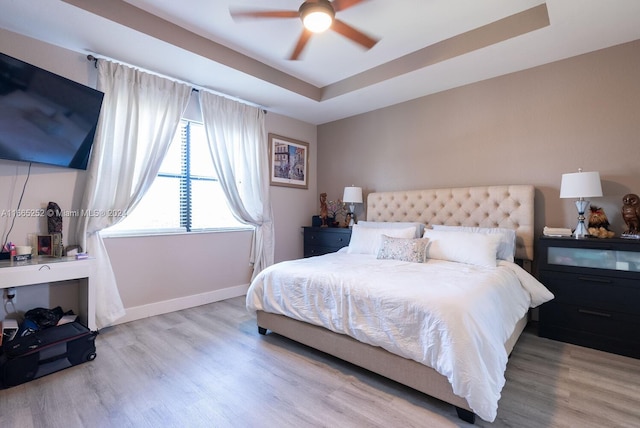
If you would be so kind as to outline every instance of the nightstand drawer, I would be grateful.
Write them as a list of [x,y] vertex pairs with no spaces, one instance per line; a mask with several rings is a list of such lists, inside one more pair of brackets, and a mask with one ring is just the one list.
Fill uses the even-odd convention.
[[640,337],[637,332],[640,328],[640,317],[634,315],[585,306],[573,305],[569,305],[553,302],[550,302],[540,307],[540,317],[545,319],[544,325],[553,326],[562,326],[571,330],[588,332],[595,335],[614,336],[621,340],[636,342],[640,342]]
[[546,320],[539,325],[539,336],[559,340],[579,345],[616,353],[640,359],[640,337],[637,332],[640,328],[640,317],[608,311],[596,310],[586,307],[559,304],[552,301],[546,303],[540,307],[540,318]]
[[336,252],[336,248],[332,247],[328,247],[316,246],[305,245],[304,250],[304,258],[309,257],[327,254],[330,253]]
[[347,246],[349,243],[350,236],[343,233],[335,233],[332,231],[323,232],[317,231],[310,231],[305,233],[304,238],[304,244],[322,247],[336,248],[341,248]]
[[599,276],[586,274],[540,271],[540,280],[555,296],[554,302],[568,303],[576,305],[583,305],[593,308],[597,308],[636,315],[640,316],[640,281],[610,276]]
[[311,227],[304,227],[304,257],[316,256],[338,251],[338,250],[349,245],[352,230],[348,228],[333,228]]

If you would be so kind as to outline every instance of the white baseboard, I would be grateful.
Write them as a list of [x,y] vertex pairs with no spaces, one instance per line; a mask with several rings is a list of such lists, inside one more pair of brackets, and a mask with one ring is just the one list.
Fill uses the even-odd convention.
[[245,284],[219,290],[162,301],[134,307],[126,308],[126,315],[114,322],[114,325],[132,321],[198,306],[240,296],[245,295],[250,284]]

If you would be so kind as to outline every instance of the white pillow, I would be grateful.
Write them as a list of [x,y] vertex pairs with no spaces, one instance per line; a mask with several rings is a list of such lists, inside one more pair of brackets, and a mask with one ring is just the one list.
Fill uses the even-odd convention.
[[514,262],[516,247],[516,233],[515,229],[501,228],[485,228],[479,227],[457,226],[432,225],[433,230],[452,231],[462,231],[489,234],[496,234],[500,236],[500,240],[497,251],[497,258],[503,260]]
[[425,229],[423,236],[429,239],[429,245],[427,254],[427,258],[439,259],[487,267],[497,267],[496,255],[498,246],[500,240],[500,236],[495,234],[484,234],[462,231],[441,231],[429,229]]
[[415,234],[415,227],[408,227],[396,229],[392,228],[368,228],[355,224],[352,229],[352,233],[347,253],[353,254],[368,254],[377,255],[381,244],[381,239],[382,235],[398,238],[413,238]]
[[385,222],[363,221],[358,221],[358,225],[363,227],[374,228],[387,228],[385,229],[394,228],[401,228],[414,227],[416,231],[414,238],[421,238],[425,227],[425,224],[417,222]]

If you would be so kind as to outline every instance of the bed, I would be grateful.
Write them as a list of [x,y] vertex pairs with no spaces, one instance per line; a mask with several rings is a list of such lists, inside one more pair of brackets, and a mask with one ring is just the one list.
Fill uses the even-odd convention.
[[354,226],[350,245],[336,253],[305,259],[282,262],[266,268],[254,279],[247,293],[247,309],[256,313],[258,330],[262,334],[271,331],[369,370],[454,405],[460,418],[473,424],[476,415],[490,422],[495,419],[508,356],[526,325],[529,309],[552,299],[553,295],[528,273],[533,256],[533,237],[534,187],[529,185],[508,185],[370,193],[367,199],[367,220]]

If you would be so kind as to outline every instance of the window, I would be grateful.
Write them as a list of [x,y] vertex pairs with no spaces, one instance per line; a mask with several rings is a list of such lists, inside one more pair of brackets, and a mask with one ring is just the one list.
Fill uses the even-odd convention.
[[226,228],[246,228],[247,226],[237,221],[232,215],[214,169],[203,124],[187,120],[182,120],[174,137],[156,178],[148,191],[132,212],[118,224],[106,230],[106,234],[186,232]]

